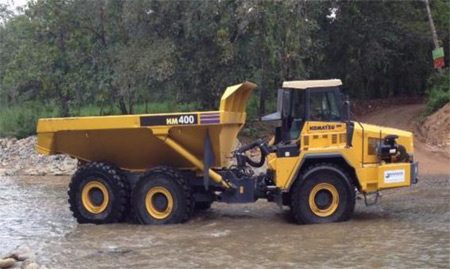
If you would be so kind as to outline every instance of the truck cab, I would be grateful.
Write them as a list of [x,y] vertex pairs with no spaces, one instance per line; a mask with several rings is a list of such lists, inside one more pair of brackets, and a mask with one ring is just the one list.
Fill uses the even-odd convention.
[[272,120],[282,120],[282,125],[276,129],[275,139],[275,143],[282,142],[288,142],[299,139],[304,123],[308,121],[327,122],[340,122],[345,120],[342,108],[343,101],[338,87],[342,85],[340,80],[327,80],[325,81],[289,81],[283,83],[283,88],[278,90],[278,99],[277,101],[278,111],[275,113],[262,118],[263,121]]
[[[277,120],[281,123],[276,129],[271,144],[273,151],[267,155],[268,173],[273,175],[273,182],[280,191],[279,202],[297,209],[297,219],[302,222],[320,222],[332,217],[338,208],[330,206],[344,196],[349,200],[348,208],[354,207],[354,189],[364,194],[375,193],[379,190],[407,186],[417,182],[418,163],[414,161],[413,146],[413,136],[411,132],[361,123],[351,119],[350,106],[349,102],[343,100],[340,90],[342,83],[339,79],[327,80],[288,81],[283,83],[283,88],[278,91],[278,108],[276,112],[262,118],[263,121]],[[340,183],[344,182],[345,189],[335,182],[328,182],[327,178],[339,178]],[[294,205],[305,196],[309,197],[307,205]],[[324,206],[320,209],[320,202]]]

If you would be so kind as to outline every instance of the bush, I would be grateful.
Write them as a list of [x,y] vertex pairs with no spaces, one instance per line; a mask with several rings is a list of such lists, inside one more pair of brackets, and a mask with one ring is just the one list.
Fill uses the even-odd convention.
[[428,98],[426,111],[426,115],[430,115],[442,107],[447,103],[450,102],[450,84],[449,77],[450,73],[448,68],[444,72],[440,73],[433,73],[428,80]]

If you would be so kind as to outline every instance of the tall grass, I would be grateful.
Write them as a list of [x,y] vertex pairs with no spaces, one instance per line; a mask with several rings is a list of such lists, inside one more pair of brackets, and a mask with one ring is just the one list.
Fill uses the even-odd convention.
[[[57,105],[53,103],[45,104],[33,101],[24,103],[20,105],[10,106],[0,106],[0,137],[11,137],[22,138],[36,134],[37,123],[39,118],[61,117],[61,114]],[[196,103],[179,103],[165,101],[161,102],[153,102],[145,104],[138,104],[133,107],[133,113],[136,114],[180,112],[201,111],[200,105]],[[70,107],[70,112],[71,116],[88,116],[111,115],[120,115],[121,113],[117,106],[111,106],[102,109],[98,106],[89,104],[82,106],[75,106]],[[253,120],[258,119],[258,97],[252,96],[249,101],[247,107],[247,120]],[[272,113],[275,109],[275,104],[269,101],[267,105],[267,110]]]
[[[61,117],[58,107],[54,104],[44,104],[36,102],[26,102],[21,105],[11,106],[0,106],[0,137],[11,137],[22,138],[36,134],[37,123],[39,118]],[[180,112],[185,112],[198,110],[198,105],[194,103],[183,104],[179,104],[172,102],[153,102],[146,104],[138,104],[133,109],[134,114],[157,113]],[[71,107],[70,112],[71,116],[88,116],[111,115],[121,115],[120,110],[116,107],[112,106],[107,109],[100,110],[102,109],[98,106],[92,105],[84,105],[86,106]]]
[[56,106],[48,105],[47,106],[33,102],[27,102],[20,106],[4,106],[0,107],[0,137],[13,137],[22,138],[26,137],[35,133],[36,128],[38,119],[44,117],[54,117],[58,115],[58,110],[54,107]]

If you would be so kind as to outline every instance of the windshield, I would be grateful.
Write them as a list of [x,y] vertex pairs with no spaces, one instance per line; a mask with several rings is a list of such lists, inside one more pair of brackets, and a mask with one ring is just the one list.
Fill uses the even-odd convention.
[[340,121],[341,117],[339,108],[335,93],[334,91],[320,91],[316,92],[312,91],[310,94],[310,117],[312,121]]

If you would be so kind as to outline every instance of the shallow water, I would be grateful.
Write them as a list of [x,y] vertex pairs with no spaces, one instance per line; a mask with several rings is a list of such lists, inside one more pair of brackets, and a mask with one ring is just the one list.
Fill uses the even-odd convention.
[[97,225],[79,225],[72,217],[68,207],[66,190],[69,182],[69,177],[0,177],[0,255],[5,255],[22,245],[27,245],[37,252],[39,261],[52,268],[159,268],[200,267],[204,268],[223,267],[227,268],[304,267],[393,267],[397,268],[450,267],[450,188],[448,175],[423,178],[418,185],[404,189],[385,191],[378,205],[366,208],[359,199],[353,219],[347,222],[321,225],[295,225],[289,218],[287,211],[282,211],[274,204],[261,201],[254,204],[238,205],[214,204],[211,210],[196,214],[187,224],[166,226],[147,226],[131,224]]

